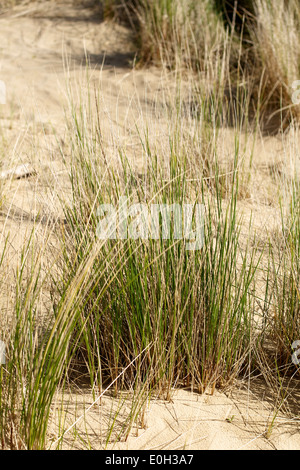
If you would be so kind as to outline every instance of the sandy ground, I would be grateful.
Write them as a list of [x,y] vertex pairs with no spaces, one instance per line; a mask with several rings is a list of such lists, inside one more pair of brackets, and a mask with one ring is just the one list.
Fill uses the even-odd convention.
[[[67,107],[66,76],[74,85],[76,94],[80,89],[80,83],[84,83],[86,56],[90,64],[90,84],[102,90],[101,115],[105,132],[110,138],[110,156],[114,159],[118,143],[124,146],[137,168],[143,167],[143,156],[137,153],[139,139],[136,128],[146,126],[147,120],[151,121],[150,133],[161,145],[167,140],[168,130],[160,105],[172,90],[172,77],[165,76],[157,69],[132,69],[135,53],[130,34],[123,26],[112,23],[102,23],[93,8],[75,6],[71,0],[31,3],[0,15],[0,79],[7,84],[7,103],[0,106],[0,124],[2,164],[1,171],[12,170],[21,164],[29,164],[33,170],[27,178],[17,179],[13,176],[0,182],[5,188],[5,200],[0,213],[3,234],[12,233],[12,248],[16,253],[38,217],[61,217],[55,194],[68,193],[68,182],[57,146],[57,138],[64,147],[64,116],[63,107]],[[134,430],[125,442],[115,443],[114,448],[135,449],[300,449],[300,438],[297,421],[293,419],[293,415],[279,414],[270,429],[276,404],[268,399],[264,392],[258,388],[247,390],[247,384],[241,386],[229,394],[217,392],[212,396],[208,394],[199,395],[184,390],[175,392],[171,403],[158,400],[151,401],[145,411],[145,425],[143,429]],[[276,137],[260,138],[255,148],[253,167],[256,174],[253,185],[242,202],[245,208],[254,211],[254,221],[262,238],[266,236],[265,227],[276,229],[278,223],[277,210],[272,204],[277,182],[276,175],[281,174],[289,181],[293,167],[299,168],[298,137],[290,134],[284,142]],[[99,448],[103,421],[113,405],[113,399],[108,396],[103,399],[100,406],[95,405],[86,416],[85,426],[80,421],[76,427],[78,433],[88,430],[92,448]],[[75,419],[75,408],[77,414],[92,403],[91,396],[79,393],[73,412],[71,398],[69,420]],[[225,129],[223,137],[224,155],[232,155],[234,139],[230,129]],[[72,431],[64,442],[73,447]],[[54,426],[52,435],[54,442],[60,435]]]
[[[300,448],[299,429],[298,419],[281,412],[275,415],[274,402],[266,392],[265,385],[259,382],[250,390],[243,386],[235,387],[232,391],[227,393],[216,391],[213,395],[206,393],[201,395],[183,390],[175,390],[170,401],[151,399],[144,408],[142,416],[143,422],[133,426],[132,430],[127,438],[115,439],[124,424],[125,408],[120,412],[115,421],[113,421],[120,402],[108,395],[92,406],[94,402],[90,394],[66,395],[64,397],[69,413],[59,413],[59,404],[54,412],[54,422],[64,419],[66,432],[61,449],[79,449],[83,447],[78,435],[84,439],[86,448],[116,450],[291,450]],[[54,425],[50,434],[50,450],[59,444],[59,433]],[[106,442],[107,431],[113,424],[114,428],[110,441]],[[128,398],[128,410],[131,403]]]

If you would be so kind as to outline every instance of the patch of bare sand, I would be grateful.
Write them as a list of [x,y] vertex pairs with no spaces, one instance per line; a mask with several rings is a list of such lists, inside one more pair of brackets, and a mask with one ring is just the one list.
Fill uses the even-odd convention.
[[[49,448],[55,448],[59,443],[63,449],[78,449],[84,444],[93,449],[136,450],[254,450],[300,449],[299,433],[299,423],[283,413],[278,413],[274,403],[264,393],[264,385],[261,383],[253,387],[251,392],[244,387],[237,387],[230,393],[215,392],[213,396],[207,393],[201,395],[185,390],[174,391],[171,401],[167,402],[160,399],[151,399],[143,409],[142,422],[134,425],[128,436],[122,431],[130,406],[130,399],[124,401],[121,408],[121,402],[108,395],[103,396],[101,403],[97,402],[91,406],[94,401],[90,394],[78,394],[77,397],[65,395],[64,399],[68,404],[68,413],[59,413],[59,404],[53,412]],[[65,419],[65,429],[69,429],[62,440],[59,440],[59,420]],[[109,433],[111,437],[108,443],[106,440]],[[119,434],[119,441],[114,440]]]
[[[2,235],[11,234],[11,250],[17,253],[38,217],[63,217],[55,194],[68,194],[70,186],[57,144],[64,148],[65,132],[65,119],[63,108],[68,107],[67,82],[73,83],[75,96],[80,100],[80,93],[89,91],[81,87],[86,57],[90,65],[89,86],[100,90],[100,112],[104,130],[110,143],[108,151],[111,158],[117,158],[118,145],[124,147],[138,169],[144,166],[144,156],[141,152],[137,127],[144,130],[163,147],[168,141],[168,121],[164,119],[166,97],[175,90],[171,77],[163,75],[157,69],[133,70],[134,50],[130,34],[122,25],[101,22],[98,13],[89,7],[82,7],[69,0],[56,2],[34,2],[0,16],[0,77],[7,85],[7,105],[0,105],[0,131],[2,136],[1,171],[6,171],[17,165],[30,163],[36,171],[24,179],[10,178],[3,189],[5,196],[0,215]],[[267,439],[266,432],[274,414],[274,405],[249,393],[237,391],[230,396],[217,392],[212,396],[206,394],[201,396],[185,391],[177,391],[170,403],[157,400],[151,401],[145,411],[145,428],[132,432],[126,442],[115,443],[115,448],[130,449],[243,449],[300,448],[300,441],[297,422],[285,422],[285,416],[278,417],[271,436]],[[264,241],[267,230],[276,230],[280,224],[275,200],[279,180],[292,178],[299,167],[298,135],[292,133],[283,140],[275,137],[258,138],[255,147],[247,143],[244,161],[249,162],[249,154],[254,147],[251,183],[247,181],[239,203],[254,220]],[[99,446],[99,436],[103,435],[110,411],[117,403],[111,398],[105,396],[100,407],[95,406],[83,421],[93,448]],[[234,157],[235,135],[232,129],[224,129],[220,139],[226,160]],[[90,405],[91,395],[77,394],[76,414]],[[67,419],[71,425],[75,412],[70,405]],[[59,436],[59,431],[53,426],[53,440]],[[73,446],[71,438],[63,440],[69,448]]]

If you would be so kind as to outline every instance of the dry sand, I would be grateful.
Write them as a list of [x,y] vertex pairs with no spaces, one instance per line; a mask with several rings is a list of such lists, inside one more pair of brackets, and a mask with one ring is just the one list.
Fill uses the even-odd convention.
[[[68,179],[57,148],[57,138],[64,147],[64,119],[63,106],[67,107],[66,76],[75,84],[84,83],[86,56],[90,63],[90,84],[101,89],[101,115],[105,133],[110,136],[109,153],[115,159],[117,144],[123,145],[138,169],[143,166],[143,156],[138,153],[138,136],[135,125],[141,128],[151,121],[150,135],[163,145],[168,136],[168,126],[163,116],[163,103],[172,91],[172,76],[167,76],[155,68],[134,70],[132,66],[135,55],[130,32],[122,25],[101,22],[98,13],[88,6],[84,7],[77,6],[71,1],[70,0],[33,3],[0,14],[0,79],[7,85],[7,103],[0,106],[0,131],[2,135],[3,157],[1,172],[9,171],[9,179],[4,181],[6,198],[0,216],[3,234],[12,233],[12,246],[16,253],[39,216],[61,216],[55,193],[68,194]],[[200,395],[184,390],[174,392],[173,401],[152,400],[146,408],[144,428],[132,431],[126,442],[115,443],[114,448],[133,449],[300,449],[300,439],[298,424],[292,413],[279,413],[269,434],[276,406],[259,383],[249,390],[246,384],[239,384],[228,394],[217,392],[213,395]],[[272,231],[278,226],[278,210],[273,204],[279,173],[288,181],[294,167],[299,168],[298,135],[287,135],[285,140],[274,137],[261,137],[256,144],[253,162],[254,182],[241,202],[245,209],[254,213],[254,221],[262,241],[266,236],[266,227]],[[88,431],[92,448],[99,448],[104,422],[113,404],[113,398],[105,397],[100,406],[93,407],[86,417],[85,424],[79,422],[76,428],[79,433]],[[221,141],[224,148],[224,155],[231,159],[234,151],[234,138],[232,129],[224,129]],[[92,396],[83,392],[77,396],[76,414],[92,403]],[[27,178],[19,178],[15,171],[21,165],[31,165]],[[69,404],[70,412],[68,419],[71,424],[75,418],[72,409],[72,397]],[[73,446],[72,431],[65,440],[65,445]],[[54,440],[60,435],[54,425],[52,436]]]

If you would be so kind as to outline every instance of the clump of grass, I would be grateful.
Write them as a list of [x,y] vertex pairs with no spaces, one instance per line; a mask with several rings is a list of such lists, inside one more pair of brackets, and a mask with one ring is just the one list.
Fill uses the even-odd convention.
[[1,381],[0,394],[0,427],[1,445],[3,449],[45,449],[48,437],[47,433],[54,397],[60,387],[64,388],[65,381],[68,376],[68,371],[72,350],[70,346],[70,335],[73,335],[77,321],[78,310],[77,303],[83,293],[86,286],[85,281],[85,268],[90,263],[86,259],[83,267],[79,268],[73,282],[66,286],[64,294],[58,303],[53,305],[48,301],[46,317],[42,318],[42,299],[49,293],[47,284],[51,284],[51,278],[55,273],[55,269],[45,270],[43,261],[44,251],[47,246],[46,238],[39,251],[35,246],[35,229],[31,237],[24,247],[21,254],[19,264],[16,270],[15,290],[11,308],[9,329],[5,328],[1,332],[1,338],[7,345],[6,364],[1,366],[0,377]]
[[151,0],[150,2],[142,0],[105,3],[108,7],[115,11],[122,7],[136,32],[140,63],[145,64],[153,63],[166,66],[170,69],[199,71],[201,79],[204,71],[211,83],[217,81],[221,87],[221,97],[230,100],[230,106],[237,105],[238,99],[235,95],[241,92],[246,83],[247,95],[251,100],[251,118],[256,120],[258,111],[261,125],[264,131],[277,132],[288,127],[292,119],[299,121],[299,106],[292,102],[293,84],[298,78],[300,67],[299,30],[300,10],[297,0],[280,0],[277,4],[263,0],[245,0],[234,5],[234,2],[181,0]]
[[[30,266],[31,257],[33,254],[31,240],[24,247],[21,254],[19,264],[16,270],[16,277],[14,297],[12,301],[12,312],[8,319],[10,323],[10,329],[1,329],[1,338],[7,345],[5,366],[1,366],[0,431],[2,448],[19,449],[31,448],[35,447],[36,438],[42,442],[44,441],[44,432],[46,425],[48,408],[40,405],[39,410],[33,410],[31,406],[35,400],[37,394],[41,393],[37,380],[35,388],[35,380],[38,374],[37,365],[37,359],[40,342],[39,328],[37,324],[37,314],[40,292],[40,267],[39,263]],[[38,421],[36,413],[40,413]]]
[[300,340],[300,322],[299,318],[300,310],[300,293],[299,289],[300,281],[300,209],[299,186],[295,184],[291,197],[290,210],[287,218],[283,217],[283,231],[278,252],[274,246],[271,251],[273,262],[273,273],[274,283],[273,288],[270,292],[271,316],[270,320],[272,342],[275,356],[276,364],[281,367],[290,371],[299,369],[293,363],[291,358],[293,351],[292,346],[294,342]]
[[214,9],[212,3],[205,0],[198,2],[192,0],[182,1],[156,0],[148,2],[142,0],[137,8],[137,15],[139,23],[140,37],[139,41],[141,60],[146,63],[152,62],[165,64],[169,67],[186,67],[196,70],[204,70],[210,60],[214,62],[214,56],[222,53],[223,42],[226,35],[223,24]]
[[[92,386],[96,384],[102,389],[104,383],[114,381],[121,371],[147,347],[147,352],[130,366],[115,384],[115,393],[124,388],[159,393],[168,398],[175,383],[204,391],[209,385],[213,388],[228,385],[246,365],[252,339],[252,282],[256,267],[254,252],[248,245],[243,253],[240,248],[240,220],[237,214],[238,174],[236,154],[230,194],[226,205],[222,198],[217,169],[215,175],[215,189],[212,196],[203,179],[203,172],[178,144],[180,140],[177,135],[170,139],[168,171],[164,168],[158,155],[152,153],[150,142],[146,139],[142,142],[147,154],[147,170],[138,178],[123,153],[117,167],[108,163],[99,122],[95,125],[85,110],[73,115],[70,172],[73,202],[64,206],[67,223],[61,238],[64,257],[61,267],[63,283],[58,285],[57,298],[62,297],[66,286],[76,275],[78,268],[97,247],[93,263],[90,267],[90,290],[87,297],[83,296],[79,309],[78,322],[74,331],[73,369],[84,370]],[[143,205],[143,209],[150,211],[153,204],[174,205],[181,207],[190,200],[191,210],[195,209],[195,204],[202,204],[204,209],[201,230],[203,244],[194,250],[187,247],[191,241],[182,236],[178,238],[172,215],[168,236],[163,236],[163,219],[159,218],[159,235],[155,238],[142,236],[147,227],[134,215],[129,216],[128,227],[139,227],[140,236],[108,236],[99,242],[99,209],[105,204],[112,204],[120,217],[116,227],[118,233],[123,222],[119,202],[123,196],[122,203]],[[187,178],[193,168],[193,179]]]
[[197,1],[193,0],[106,0],[103,5],[106,17],[120,16],[122,11],[122,18],[127,18],[127,21],[135,31],[139,54],[140,64],[163,64],[170,68],[190,68],[194,70],[203,70],[214,56],[222,53],[223,41],[226,35],[224,25],[213,3],[206,0]]
[[279,0],[277,3],[259,0],[255,0],[254,4],[255,14],[251,35],[253,46],[254,61],[259,75],[256,80],[257,88],[261,88],[261,119],[265,120],[267,127],[286,128],[292,118],[299,120],[299,106],[292,103],[293,81],[298,80],[300,69],[300,54],[299,41],[300,11],[299,2],[292,0]]
[[300,306],[299,284],[300,280],[300,211],[299,182],[294,181],[289,188],[290,194],[289,211],[281,204],[282,224],[281,230],[269,240],[269,250],[265,272],[264,286],[265,294],[262,304],[261,332],[257,346],[253,350],[253,356],[255,364],[271,391],[274,410],[266,429],[266,437],[270,438],[279,412],[284,412],[287,417],[294,421],[298,400],[299,376],[299,352],[300,324],[299,320]]

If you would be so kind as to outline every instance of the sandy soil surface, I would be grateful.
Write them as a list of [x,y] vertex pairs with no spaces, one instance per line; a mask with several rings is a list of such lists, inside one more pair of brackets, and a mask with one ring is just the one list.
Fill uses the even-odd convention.
[[[164,146],[169,131],[159,106],[172,91],[172,78],[154,68],[133,70],[135,52],[130,33],[123,25],[101,22],[99,14],[89,6],[77,7],[72,1],[63,1],[34,3],[0,14],[0,79],[7,84],[7,103],[0,106],[0,128],[3,159],[1,171],[13,170],[21,164],[31,165],[28,178],[17,179],[13,174],[1,181],[5,188],[5,199],[0,214],[0,222],[4,228],[1,232],[13,234],[12,246],[16,253],[39,216],[40,223],[43,218],[61,216],[55,193],[68,193],[68,178],[57,147],[57,140],[64,146],[65,132],[64,109],[68,104],[66,81],[68,77],[77,93],[85,79],[85,63],[87,57],[90,64],[90,85],[101,89],[101,112],[104,131],[109,137],[111,158],[115,157],[117,144],[124,145],[137,168],[143,166],[143,156],[138,153],[138,135],[135,126],[143,127],[151,120],[150,134]],[[247,384],[241,384],[239,388],[228,394],[217,392],[213,395],[205,394],[201,396],[187,391],[176,391],[171,402],[157,400],[149,403],[145,411],[145,428],[133,431],[126,442],[116,443],[114,448],[131,449],[300,449],[300,437],[297,423],[292,416],[280,413],[271,427],[276,405],[259,386],[247,391]],[[289,180],[292,167],[299,164],[298,135],[287,136],[284,142],[276,137],[261,137],[256,145],[253,162],[256,178],[242,204],[254,213],[254,220],[263,239],[266,227],[276,227],[278,220],[276,208],[272,204],[277,182],[276,177],[280,172]],[[93,407],[88,414],[87,419],[91,445],[98,448],[102,421],[111,408],[113,399],[105,396],[100,406]],[[235,146],[231,129],[225,129],[223,139],[224,155],[231,155]],[[92,397],[83,393],[77,397],[76,411],[80,413],[79,401],[87,407],[92,403]],[[70,400],[70,424],[74,417]],[[59,436],[54,428],[53,439]],[[66,443],[72,448],[71,438]],[[76,427],[80,433],[80,421]]]

